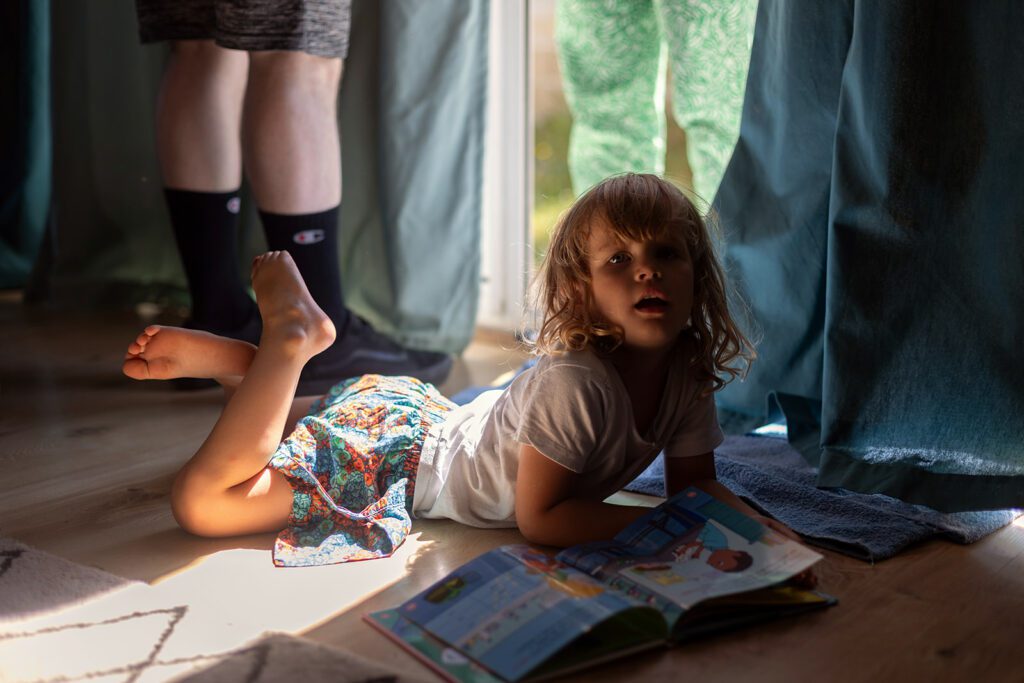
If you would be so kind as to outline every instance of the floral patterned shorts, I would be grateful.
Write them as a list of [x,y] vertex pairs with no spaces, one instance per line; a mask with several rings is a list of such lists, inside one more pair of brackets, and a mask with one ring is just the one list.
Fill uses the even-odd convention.
[[293,489],[293,509],[287,526],[276,539],[273,557],[277,566],[310,566],[390,556],[410,531],[414,484],[422,445],[430,427],[441,422],[454,405],[431,385],[412,378],[365,375],[337,384],[311,407],[310,413],[299,421],[294,432],[283,441],[268,465],[285,475]]

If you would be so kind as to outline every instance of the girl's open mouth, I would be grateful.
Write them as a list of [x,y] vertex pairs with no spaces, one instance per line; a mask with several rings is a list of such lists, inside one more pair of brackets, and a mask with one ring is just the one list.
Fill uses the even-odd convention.
[[669,307],[669,302],[657,296],[646,296],[635,304],[634,308],[639,311],[646,312],[660,312],[665,310]]

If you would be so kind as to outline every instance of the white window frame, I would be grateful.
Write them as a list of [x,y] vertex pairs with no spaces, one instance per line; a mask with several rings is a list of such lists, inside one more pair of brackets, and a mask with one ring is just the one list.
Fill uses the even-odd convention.
[[477,321],[479,327],[508,331],[518,329],[522,321],[527,289],[532,274],[533,254],[531,223],[533,204],[533,177],[532,76],[529,45],[529,0],[497,0],[490,3],[487,111],[484,157],[484,182],[481,217],[481,276]]

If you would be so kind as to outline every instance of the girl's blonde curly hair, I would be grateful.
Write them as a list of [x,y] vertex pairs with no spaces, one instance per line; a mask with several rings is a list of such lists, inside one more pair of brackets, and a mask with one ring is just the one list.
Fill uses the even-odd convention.
[[[588,244],[591,228],[597,220],[602,222],[620,238],[644,241],[667,234],[685,240],[693,266],[694,284],[691,324],[682,334],[692,342],[683,346],[693,353],[692,362],[697,381],[708,382],[713,392],[738,376],[743,376],[756,356],[753,346],[734,321],[728,308],[726,280],[714,249],[707,223],[690,200],[672,183],[655,175],[629,173],[611,177],[599,183],[582,195],[560,219],[534,283],[534,304],[545,315],[532,345],[537,353],[554,354],[591,347],[607,354],[622,344],[623,329],[598,318],[593,302],[588,257]],[[739,358],[742,368],[733,366]]]

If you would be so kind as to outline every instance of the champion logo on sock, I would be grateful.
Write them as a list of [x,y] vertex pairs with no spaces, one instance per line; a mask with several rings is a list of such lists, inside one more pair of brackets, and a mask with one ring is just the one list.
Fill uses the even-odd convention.
[[227,211],[233,214],[238,214],[240,210],[240,197],[232,197],[227,201],[226,206]]
[[296,244],[305,245],[314,244],[323,241],[325,238],[325,234],[323,230],[317,229],[312,229],[299,232],[293,235],[293,240]]

